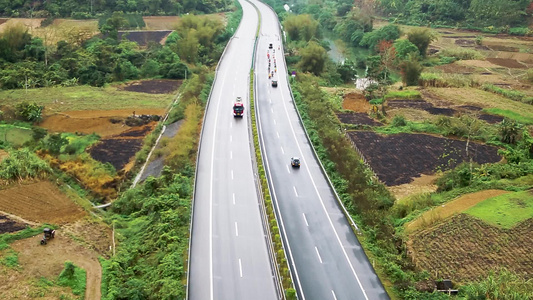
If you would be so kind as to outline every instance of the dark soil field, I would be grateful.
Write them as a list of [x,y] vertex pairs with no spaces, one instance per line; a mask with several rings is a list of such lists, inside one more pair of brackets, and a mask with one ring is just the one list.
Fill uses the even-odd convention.
[[371,118],[365,113],[338,113],[337,116],[340,121],[341,122],[347,124],[363,125],[376,126],[382,126],[382,123],[376,121]]
[[143,47],[148,45],[150,42],[161,43],[163,39],[167,37],[172,31],[170,30],[161,30],[159,31],[122,31],[118,32],[118,37],[120,41],[124,35],[129,41],[136,42],[138,45]]
[[4,215],[0,215],[0,234],[6,233],[10,233],[18,231],[26,228],[26,224],[19,222],[13,220]]
[[437,225],[410,236],[408,247],[415,265],[420,269],[426,270],[435,278],[446,278],[456,282],[465,282],[488,276],[489,270],[504,267],[510,271],[527,279],[533,278],[533,258],[531,252],[533,245],[531,234],[533,230],[533,219],[529,219],[508,230],[492,226],[466,214],[459,214]]
[[[410,183],[414,177],[418,177],[422,174],[432,174],[439,169],[445,171],[468,159],[465,152],[466,141],[445,138],[422,134],[411,134],[403,133],[384,136],[368,131],[352,131],[347,133],[365,158],[380,180],[388,186]],[[501,157],[497,153],[498,148],[471,142],[469,148],[474,161],[481,164],[500,161]]]
[[122,170],[141,148],[142,146],[144,137],[153,130],[155,124],[150,124],[140,127],[135,127],[120,134],[102,140],[94,146],[89,149],[90,156],[103,163],[109,163],[114,166],[117,171]]
[[158,79],[156,80],[146,80],[129,82],[129,83],[122,87],[123,90],[135,92],[139,92],[153,94],[167,94],[172,93],[178,89],[184,81],[180,80]]
[[431,114],[434,115],[455,116],[461,113],[475,113],[478,119],[485,121],[488,123],[493,124],[501,122],[503,119],[503,117],[484,113],[481,113],[482,108],[476,106],[466,105],[455,107],[456,108],[438,107],[434,106],[433,104],[424,100],[406,100],[403,99],[399,100],[388,100],[387,104],[391,109],[400,108],[410,108],[422,110],[426,111]]

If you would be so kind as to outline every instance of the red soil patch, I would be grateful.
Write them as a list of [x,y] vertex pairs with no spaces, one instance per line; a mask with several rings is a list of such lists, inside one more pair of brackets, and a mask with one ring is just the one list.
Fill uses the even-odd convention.
[[350,110],[357,112],[366,113],[370,111],[371,110],[371,106],[364,96],[364,95],[357,93],[349,93],[344,96],[344,100],[342,105],[343,109]]
[[89,149],[89,153],[94,159],[104,163],[109,163],[114,166],[116,170],[122,170],[141,148],[143,143],[143,139],[148,133],[152,131],[155,126],[154,121],[153,123],[140,127],[132,128],[118,135],[103,139],[98,143]]
[[[123,120],[127,117],[132,115],[134,111],[127,109],[129,110],[116,110],[102,111],[98,110],[92,111],[71,111],[46,117],[40,125],[41,126],[53,132],[78,132],[86,134],[95,133],[103,137],[106,137],[119,134],[128,130],[130,127],[123,124]],[[166,111],[163,109],[136,109],[135,114],[158,115],[162,115]],[[113,124],[111,121],[119,121]]]
[[505,67],[510,68],[518,68],[522,69],[527,68],[527,66],[520,63],[516,60],[515,59],[501,58],[487,58],[486,60],[494,64]]
[[151,80],[133,81],[128,83],[120,89],[128,91],[147,93],[152,94],[167,94],[175,92],[180,87],[183,82],[182,80],[159,79],[157,80]]
[[533,219],[529,219],[508,230],[489,225],[480,220],[465,214],[459,214],[436,226],[422,231],[411,236],[408,246],[413,261],[418,269],[426,270],[435,278],[448,278],[460,283],[474,280],[487,276],[490,270],[498,269],[504,267],[510,271],[527,279],[533,278],[533,259],[531,259],[531,251],[533,244],[531,237],[533,230]]
[[[432,174],[438,169],[445,170],[455,167],[460,163],[468,160],[465,151],[466,141],[445,138],[422,134],[408,134],[404,133],[382,136],[376,133],[367,131],[350,131],[348,135],[363,155],[380,180],[388,186],[403,184],[411,182],[413,177],[417,177],[423,174]],[[481,164],[500,161],[500,157],[497,153],[496,147],[470,142],[469,149],[474,161]]]
[[371,118],[365,113],[338,113],[337,116],[339,120],[343,123],[348,124],[360,125],[377,126],[382,126],[382,123],[376,121]]
[[35,183],[16,185],[10,188],[4,190],[0,190],[0,210],[19,216],[27,220],[42,223],[62,224],[74,221],[84,216],[85,212],[66,196],[54,185],[47,181],[43,181]]

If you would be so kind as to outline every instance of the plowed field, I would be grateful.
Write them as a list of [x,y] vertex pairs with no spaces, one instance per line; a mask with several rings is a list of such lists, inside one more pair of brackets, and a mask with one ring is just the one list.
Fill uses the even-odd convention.
[[153,94],[163,94],[172,93],[178,89],[181,85],[183,81],[181,80],[158,79],[156,80],[145,80],[128,82],[122,89],[127,91],[138,92]]
[[533,240],[530,235],[533,230],[533,219],[529,219],[508,230],[498,228],[487,224],[482,221],[464,214],[459,214],[438,225],[425,230],[411,236],[408,245],[411,255],[416,266],[421,269],[426,270],[436,278],[447,278],[459,282],[464,282],[487,276],[489,271],[503,267],[527,279],[533,278],[533,255],[531,251],[533,247]]
[[0,211],[4,211],[20,217],[27,220],[40,223],[62,224],[74,221],[86,215],[86,213],[61,192],[55,185],[47,181],[27,184],[20,184],[4,190],[0,190]]
[[26,228],[26,224],[11,219],[6,216],[2,215],[0,215],[0,234],[5,233],[9,233],[18,231],[23,229]]
[[[422,174],[433,174],[438,168],[445,170],[467,160],[465,151],[466,141],[444,138],[423,134],[409,134],[403,133],[384,136],[368,131],[352,131],[347,134],[362,153],[380,180],[389,186],[403,184],[411,182],[413,177],[418,177]],[[474,161],[481,164],[500,161],[500,157],[497,153],[498,148],[471,142],[469,148]]]
[[128,40],[136,43],[140,46],[145,47],[151,42],[162,44],[163,40],[173,31],[170,30],[160,30],[156,31],[124,31],[118,32],[118,37],[120,41],[123,36]]
[[382,123],[376,121],[371,118],[365,113],[338,113],[337,116],[339,120],[343,123],[348,124],[362,125],[377,126],[382,126]]
[[144,137],[154,128],[155,124],[154,123],[140,127],[134,127],[118,135],[103,139],[89,150],[89,152],[94,159],[104,163],[109,163],[114,166],[116,170],[122,170],[141,148]]

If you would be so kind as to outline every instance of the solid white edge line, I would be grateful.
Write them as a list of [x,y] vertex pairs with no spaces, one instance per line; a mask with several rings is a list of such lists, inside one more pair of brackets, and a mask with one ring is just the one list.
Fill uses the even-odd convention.
[[316,253],[318,257],[320,263],[323,264],[323,262],[321,258],[320,254],[317,247],[315,246]]
[[236,236],[238,237],[239,236],[238,231],[238,226],[236,221],[235,223],[235,228]]
[[[313,186],[328,220],[343,253],[349,265],[352,272],[355,277],[366,300],[370,300],[369,299],[355,270],[342,243],[338,234],[328,213],[322,198],[319,192],[315,182],[311,173],[306,163],[304,167],[306,170],[311,180]],[[286,103],[284,100],[283,89],[281,89],[281,95],[283,104],[285,111],[294,139],[299,150],[301,154],[301,158],[306,161],[299,143],[287,109]],[[293,108],[296,110],[296,107]]]
[[302,212],[303,218],[307,227],[309,226],[307,219],[304,212],[303,214]]

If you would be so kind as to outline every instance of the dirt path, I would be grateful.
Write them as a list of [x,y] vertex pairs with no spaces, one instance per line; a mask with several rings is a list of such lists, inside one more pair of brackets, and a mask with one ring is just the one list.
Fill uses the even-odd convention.
[[100,290],[102,275],[102,271],[101,266],[98,260],[98,254],[91,250],[85,248],[66,236],[62,236],[59,231],[55,238],[45,246],[40,246],[41,235],[26,239],[17,241],[11,244],[12,248],[19,253],[18,257],[20,265],[22,269],[19,276],[8,278],[12,282],[8,286],[16,285],[21,279],[26,280],[30,278],[34,278],[38,279],[42,276],[54,281],[63,270],[65,261],[71,261],[76,265],[87,271],[87,281],[85,299],[92,300],[101,298],[101,290]]

